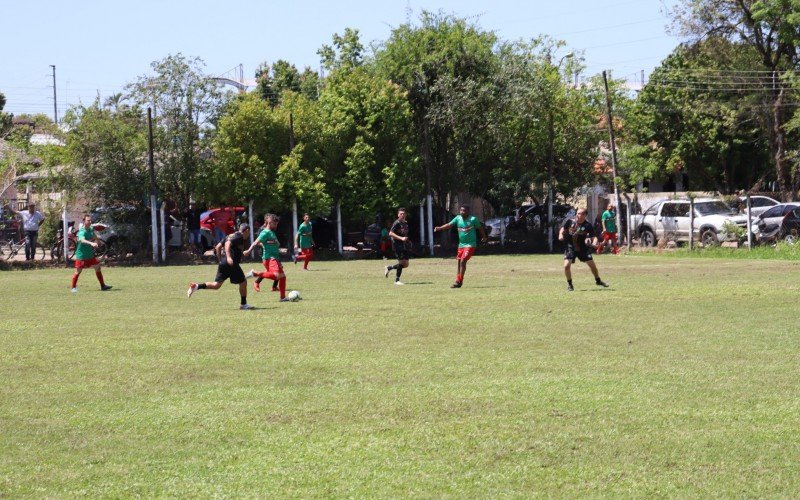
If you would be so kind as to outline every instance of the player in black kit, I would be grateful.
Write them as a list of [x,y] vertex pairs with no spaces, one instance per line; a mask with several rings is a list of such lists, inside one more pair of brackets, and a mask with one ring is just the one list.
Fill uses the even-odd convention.
[[398,263],[391,266],[386,266],[384,274],[387,278],[393,268],[396,272],[395,285],[403,285],[400,279],[403,269],[408,267],[409,263],[410,238],[408,237],[409,229],[406,219],[406,212],[404,207],[398,210],[398,217],[391,227],[389,234]]
[[190,297],[199,289],[210,289],[215,290],[219,289],[225,280],[230,279],[231,283],[239,285],[240,299],[240,309],[247,310],[254,308],[247,303],[247,281],[240,265],[243,254],[245,241],[249,235],[249,225],[245,223],[239,225],[239,230],[229,235],[215,246],[214,250],[218,263],[217,273],[213,282],[197,283],[191,282],[186,295]]
[[586,241],[593,236],[593,225],[586,220],[587,210],[582,208],[577,211],[576,219],[567,219],[562,226],[559,232],[559,241],[565,241],[564,270],[568,285],[567,291],[574,291],[571,273],[571,264],[574,263],[576,258],[588,265],[594,275],[596,284],[603,287],[609,286],[600,279],[599,273],[590,253],[590,246]]

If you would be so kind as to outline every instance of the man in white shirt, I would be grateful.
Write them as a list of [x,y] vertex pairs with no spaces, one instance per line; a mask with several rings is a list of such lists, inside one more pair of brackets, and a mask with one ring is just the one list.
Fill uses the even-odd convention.
[[34,260],[40,224],[45,218],[39,211],[35,210],[35,203],[29,203],[27,211],[16,212],[10,205],[5,206],[14,214],[23,220],[23,229],[25,233],[25,246],[26,260]]

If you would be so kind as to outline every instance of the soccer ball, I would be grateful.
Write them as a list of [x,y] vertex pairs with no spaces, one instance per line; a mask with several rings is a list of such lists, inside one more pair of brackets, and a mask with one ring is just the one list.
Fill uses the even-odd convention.
[[287,293],[287,298],[294,302],[301,300],[301,296],[299,291],[295,290],[291,290],[291,291]]

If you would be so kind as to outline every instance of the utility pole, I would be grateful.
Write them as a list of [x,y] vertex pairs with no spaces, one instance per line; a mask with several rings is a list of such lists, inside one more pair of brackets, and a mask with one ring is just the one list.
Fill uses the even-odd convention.
[[621,234],[620,201],[619,193],[617,185],[616,150],[612,119],[611,101],[609,91],[606,71],[603,71],[602,74],[604,83],[606,102],[606,114],[610,140],[610,144],[612,163],[612,178],[614,189],[614,194],[616,210],[616,226],[618,238],[617,241],[621,241]]
[[[554,191],[553,187],[554,181],[554,134],[553,99],[552,97],[548,111],[548,192],[547,196],[548,202],[547,218],[548,230],[548,250],[551,254],[553,250],[554,227],[552,223],[553,219],[553,201]],[[559,85],[561,85],[560,67],[564,60],[568,58],[570,59],[574,56],[574,52],[569,52],[560,59],[556,69],[559,74]],[[550,63],[550,58],[548,53],[548,63]]]
[[57,103],[56,80],[56,65],[49,65],[52,69],[53,87],[54,111],[54,122],[57,126],[58,122]]
[[157,214],[156,206],[157,200],[157,191],[154,167],[153,148],[152,109],[148,107],[148,165],[150,177],[150,197],[151,219],[152,247],[153,263],[158,264],[158,237]]

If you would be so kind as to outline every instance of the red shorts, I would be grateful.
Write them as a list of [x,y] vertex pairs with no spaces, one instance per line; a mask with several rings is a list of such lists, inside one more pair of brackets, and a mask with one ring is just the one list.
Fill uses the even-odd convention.
[[475,251],[475,247],[458,247],[457,259],[460,260],[467,261],[474,255]]
[[390,247],[390,243],[388,242],[381,242],[380,244],[380,248],[381,252],[386,252],[388,251]]
[[615,244],[617,240],[617,234],[613,232],[609,232],[605,231],[602,234],[602,236],[603,242],[608,241],[613,241]]
[[89,259],[75,260],[75,269],[80,269],[87,268],[99,265],[99,262],[95,256]]
[[314,247],[309,247],[307,248],[301,248],[298,255],[302,255],[304,257],[313,258],[314,253],[313,248]]
[[274,258],[270,258],[270,259],[262,261],[263,264],[267,272],[275,274],[283,273],[283,270],[281,262]]

